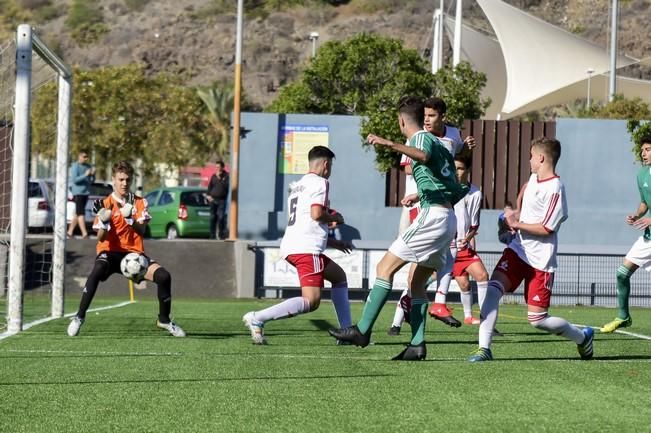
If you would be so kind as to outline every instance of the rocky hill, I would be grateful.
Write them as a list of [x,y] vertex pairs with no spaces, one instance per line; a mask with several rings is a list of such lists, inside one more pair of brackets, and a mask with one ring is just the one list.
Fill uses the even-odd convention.
[[[68,63],[90,68],[136,62],[143,63],[151,73],[164,70],[184,74],[191,84],[208,84],[216,80],[232,80],[234,72],[235,28],[235,3],[216,0],[141,0],[137,9],[127,0],[99,0],[104,22],[108,31],[91,45],[81,46],[73,40],[65,24],[66,14],[39,24],[38,29],[43,39],[54,45]],[[341,6],[325,5],[295,8],[245,17],[243,50],[243,86],[248,99],[259,106],[265,106],[276,97],[279,87],[297,77],[301,67],[311,57],[312,43],[307,36],[312,32],[319,32],[318,45],[330,40],[341,40],[359,32],[370,32],[401,39],[407,47],[414,48],[425,55],[431,44],[432,10],[439,5],[439,0],[352,0]],[[506,0],[511,4],[545,20],[606,47],[609,39],[609,0]],[[640,58],[651,55],[651,42],[645,30],[651,16],[651,3],[647,0],[621,1],[620,26],[620,48],[624,53]],[[463,4],[465,23],[492,34],[491,28],[476,2],[467,0]],[[630,68],[626,75],[649,78],[650,72],[643,68]],[[70,7],[72,0],[51,0],[52,5],[63,11]],[[446,0],[449,13],[454,14],[454,0]],[[232,4],[225,9],[216,4]]]

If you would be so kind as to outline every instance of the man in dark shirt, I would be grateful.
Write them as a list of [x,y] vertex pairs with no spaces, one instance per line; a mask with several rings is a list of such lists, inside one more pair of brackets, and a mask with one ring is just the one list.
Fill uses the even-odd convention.
[[211,239],[223,239],[227,238],[226,225],[226,203],[229,187],[229,176],[224,170],[224,164],[221,160],[216,163],[216,170],[210,179],[207,190],[207,197],[211,207],[211,216],[210,235]]

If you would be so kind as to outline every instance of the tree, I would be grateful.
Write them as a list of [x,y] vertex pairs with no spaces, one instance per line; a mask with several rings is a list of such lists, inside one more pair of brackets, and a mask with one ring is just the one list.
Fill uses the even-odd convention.
[[209,87],[201,87],[197,88],[197,94],[204,104],[208,112],[208,118],[211,124],[219,138],[215,150],[215,156],[222,161],[229,152],[230,132],[230,115],[233,109],[234,100],[233,87],[231,84],[223,82],[221,83],[216,83]]
[[602,105],[598,104],[592,105],[589,110],[581,110],[578,117],[585,118],[610,119],[630,119],[634,120],[651,119],[651,109],[648,103],[644,102],[641,98],[637,97],[629,100],[622,95],[615,95],[612,101]]
[[[396,141],[404,141],[397,124],[396,102],[402,95],[439,96],[447,99],[449,118],[456,123],[466,118],[478,118],[491,101],[480,101],[479,93],[487,81],[483,74],[472,71],[469,65],[464,63],[453,69],[444,69],[432,76],[427,65],[415,50],[405,49],[400,41],[369,34],[359,34],[345,41],[333,41],[325,43],[302,73],[299,80],[284,87],[279,96],[265,111],[289,113],[287,112],[360,115],[365,117],[361,127],[362,143],[370,131]],[[384,172],[398,162],[398,154],[384,148],[377,148],[376,163],[380,171]]]
[[642,123],[640,120],[629,120],[627,123],[627,131],[631,134],[631,138],[634,144],[632,150],[637,161],[641,162],[641,138],[651,136],[651,122],[647,121]]
[[[87,71],[75,70],[72,107],[72,119],[71,150],[74,155],[81,147],[93,150],[98,165],[107,165],[121,159],[138,160],[145,176],[157,176],[157,168],[160,163],[173,167],[179,167],[205,160],[215,148],[219,138],[203,114],[203,104],[194,89],[181,86],[176,78],[166,74],[147,77],[140,66],[133,65]],[[32,138],[32,149],[47,157],[53,157],[56,150],[51,144],[52,125],[56,124],[55,113],[52,107],[56,106],[56,84],[52,83],[40,88],[33,105]]]

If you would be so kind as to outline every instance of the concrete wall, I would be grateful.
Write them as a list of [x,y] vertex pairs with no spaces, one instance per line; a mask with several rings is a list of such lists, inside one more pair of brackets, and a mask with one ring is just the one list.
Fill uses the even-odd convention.
[[[400,209],[385,207],[385,177],[374,168],[374,151],[363,151],[359,134],[360,117],[350,116],[289,115],[243,113],[242,124],[249,132],[242,141],[240,160],[240,211],[239,234],[242,239],[275,240],[282,236],[286,219],[285,206],[288,184],[301,176],[278,174],[276,169],[279,149],[278,132],[281,124],[329,125],[330,148],[337,154],[331,184],[332,206],[343,213],[351,227],[343,233],[345,237],[387,244],[396,237]],[[625,121],[608,120],[559,119],[557,123],[557,137],[563,145],[558,171],[566,187],[570,218],[564,223],[561,233],[561,243],[566,251],[573,249],[587,251],[591,249],[625,251],[639,234],[623,223],[625,215],[635,210],[639,200],[635,183],[635,175],[638,168],[630,151],[632,146]],[[482,228],[477,240],[486,246],[502,247],[496,242],[497,218],[499,211],[482,211]]]
[[[254,297],[255,253],[247,248],[248,243],[204,240],[145,240],[145,250],[147,255],[165,267],[172,274],[172,292],[174,297],[214,298]],[[66,260],[65,283],[66,296],[74,298],[80,296],[87,277],[94,264],[96,243],[94,239],[68,239],[66,245]],[[98,295],[123,296],[128,299],[128,280],[118,273],[99,285]],[[146,282],[136,287],[136,297],[155,297],[157,292],[155,283]]]
[[[631,150],[633,144],[627,131],[625,121],[613,120],[561,119],[557,121],[557,137],[562,143],[562,153],[557,169],[566,189],[569,211],[569,218],[562,226],[559,236],[559,250],[566,252],[600,252],[616,254],[624,254],[640,234],[624,222],[625,216],[635,211],[639,203],[639,196],[636,184],[636,173],[640,166],[635,160]],[[482,229],[477,241],[483,244],[495,244],[498,211],[482,211]]]
[[284,115],[262,113],[242,113],[242,125],[248,132],[241,142],[240,159],[239,235],[241,239],[272,240],[282,237],[287,219],[285,209],[289,183],[298,179],[303,175],[287,175],[278,173],[277,169],[279,150],[278,132],[282,124],[303,125],[324,125],[329,127],[329,147],[337,155],[330,183],[331,191],[330,195],[332,207],[342,212],[346,220],[346,226],[342,228],[343,235],[351,239],[393,239],[396,235],[400,209],[384,207],[386,178],[374,168],[374,151],[363,151],[359,134],[360,118],[355,116]]

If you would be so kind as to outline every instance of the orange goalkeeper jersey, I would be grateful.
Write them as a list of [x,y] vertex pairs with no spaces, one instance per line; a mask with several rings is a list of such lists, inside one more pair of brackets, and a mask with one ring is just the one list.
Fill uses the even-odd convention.
[[[111,217],[108,223],[110,226],[105,241],[98,241],[96,249],[97,253],[106,252],[133,252],[144,253],[144,247],[143,238],[132,226],[133,222],[143,223],[147,221],[151,218],[148,212],[147,202],[143,197],[135,196],[132,213],[130,217],[126,218],[122,216],[120,210],[124,202],[113,193],[103,199],[104,206],[112,211]],[[103,225],[96,216],[93,227],[93,229],[102,229]]]

